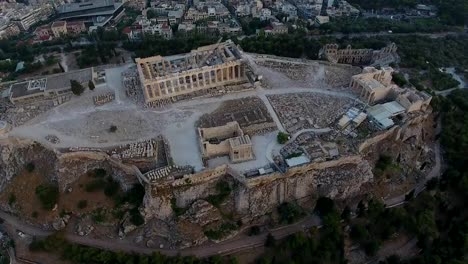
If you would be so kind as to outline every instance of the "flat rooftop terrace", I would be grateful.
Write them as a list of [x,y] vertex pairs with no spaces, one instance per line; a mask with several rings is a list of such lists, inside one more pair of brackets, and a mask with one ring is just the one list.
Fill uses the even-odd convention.
[[17,98],[38,93],[41,93],[48,90],[58,90],[65,89],[70,87],[70,81],[75,80],[81,83],[83,83],[93,79],[93,68],[87,68],[81,70],[73,71],[51,75],[46,76],[13,84],[10,86],[10,90],[11,98]]

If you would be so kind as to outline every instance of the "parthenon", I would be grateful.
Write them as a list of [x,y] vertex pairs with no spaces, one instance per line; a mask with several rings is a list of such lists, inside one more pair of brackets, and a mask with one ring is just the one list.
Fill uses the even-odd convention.
[[239,84],[248,82],[246,71],[247,63],[242,58],[241,53],[237,47],[231,40],[224,42],[201,47],[189,53],[164,57],[160,56],[155,56],[136,60],[139,75],[143,88],[144,95],[146,103],[168,98],[177,99],[181,96],[185,96],[192,93],[234,84]]

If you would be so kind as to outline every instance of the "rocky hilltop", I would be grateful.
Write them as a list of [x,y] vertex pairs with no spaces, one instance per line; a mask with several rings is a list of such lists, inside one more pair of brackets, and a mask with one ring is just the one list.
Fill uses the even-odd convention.
[[[276,217],[276,208],[286,202],[291,202],[311,208],[318,197],[324,196],[343,201],[350,201],[372,193],[384,197],[386,191],[398,189],[401,185],[403,191],[407,191],[433,168],[434,153],[430,147],[433,137],[430,132],[431,115],[418,117],[401,127],[397,126],[389,130],[375,134],[358,143],[356,154],[350,155],[327,161],[310,163],[300,166],[289,168],[285,173],[277,172],[254,177],[245,177],[226,165],[192,174],[186,174],[158,182],[148,183],[142,181],[142,174],[136,166],[112,157],[104,152],[94,151],[61,152],[57,150],[52,150],[36,142],[13,139],[5,139],[0,142],[0,189],[3,190],[15,176],[22,171],[29,162],[34,162],[48,180],[57,184],[61,193],[65,193],[68,187],[78,180],[80,176],[94,169],[105,168],[120,185],[121,189],[127,190],[135,183],[144,184],[145,194],[140,210],[145,220],[145,236],[151,241],[152,237],[164,237],[173,245],[184,247],[202,243],[208,239],[219,241],[230,237],[244,226],[274,222]],[[405,173],[398,173],[384,177],[375,173],[374,166],[382,153],[391,157]],[[121,228],[121,235],[125,235],[136,228]]]

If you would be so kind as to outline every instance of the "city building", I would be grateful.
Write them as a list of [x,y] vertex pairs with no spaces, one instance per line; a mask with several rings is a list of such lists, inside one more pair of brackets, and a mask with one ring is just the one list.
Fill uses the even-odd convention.
[[66,29],[68,34],[75,35],[88,31],[86,29],[85,23],[82,21],[71,21],[66,23]]
[[330,22],[330,20],[328,16],[316,16],[315,20],[314,21],[316,26],[320,26],[322,25]]
[[272,21],[271,26],[267,26],[264,30],[265,35],[270,35],[287,34],[288,32],[288,27],[282,23],[278,22],[273,22]]
[[141,11],[145,9],[146,7],[147,1],[145,0],[129,0],[125,2],[125,5],[133,9],[139,10]]
[[50,40],[54,35],[49,25],[44,25],[36,28],[34,32],[35,38],[36,40],[43,41]]
[[58,38],[67,34],[67,28],[66,21],[54,21],[51,26],[51,30],[53,34],[56,38]]
[[33,8],[29,9],[23,8],[25,9],[18,10],[16,15],[12,20],[12,22],[16,23],[20,29],[20,30],[25,31],[29,30],[30,27],[35,24],[42,20],[47,18],[47,13],[46,16],[43,12],[42,8],[38,7],[40,8],[31,9]]
[[125,10],[121,2],[114,2],[114,0],[94,0],[96,1],[70,3],[59,6],[57,10],[57,15],[60,20],[73,21],[81,21],[85,22],[88,26],[104,26],[111,21],[118,22],[123,15]]
[[5,39],[10,37],[17,36],[20,32],[19,26],[13,23],[7,23],[0,27],[0,39]]

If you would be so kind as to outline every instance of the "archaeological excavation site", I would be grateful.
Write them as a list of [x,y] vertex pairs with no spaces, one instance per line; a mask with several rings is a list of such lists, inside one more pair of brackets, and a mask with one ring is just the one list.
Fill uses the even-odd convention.
[[[394,43],[380,51],[341,49],[331,43],[321,50],[322,60],[295,59],[244,52],[241,47],[229,40],[201,47],[184,54],[138,58],[132,63],[95,67],[16,82],[3,86],[0,104],[0,205],[2,210],[23,218],[29,225],[50,231],[63,230],[71,234],[89,239],[120,240],[133,246],[170,253],[192,254],[192,248],[219,245],[243,236],[248,228],[255,225],[265,227],[262,231],[279,226],[281,222],[278,207],[284,204],[294,204],[302,207],[310,216],[318,197],[330,197],[343,206],[370,196],[390,202],[420,185],[439,165],[437,150],[434,145],[435,121],[430,104],[432,96],[424,92],[399,86],[392,81],[394,69],[388,65],[398,59],[397,48]],[[82,94],[75,95],[70,84],[72,79],[86,88]],[[391,168],[382,168],[381,161],[393,161]],[[94,84],[92,90],[87,88],[90,82]]]

